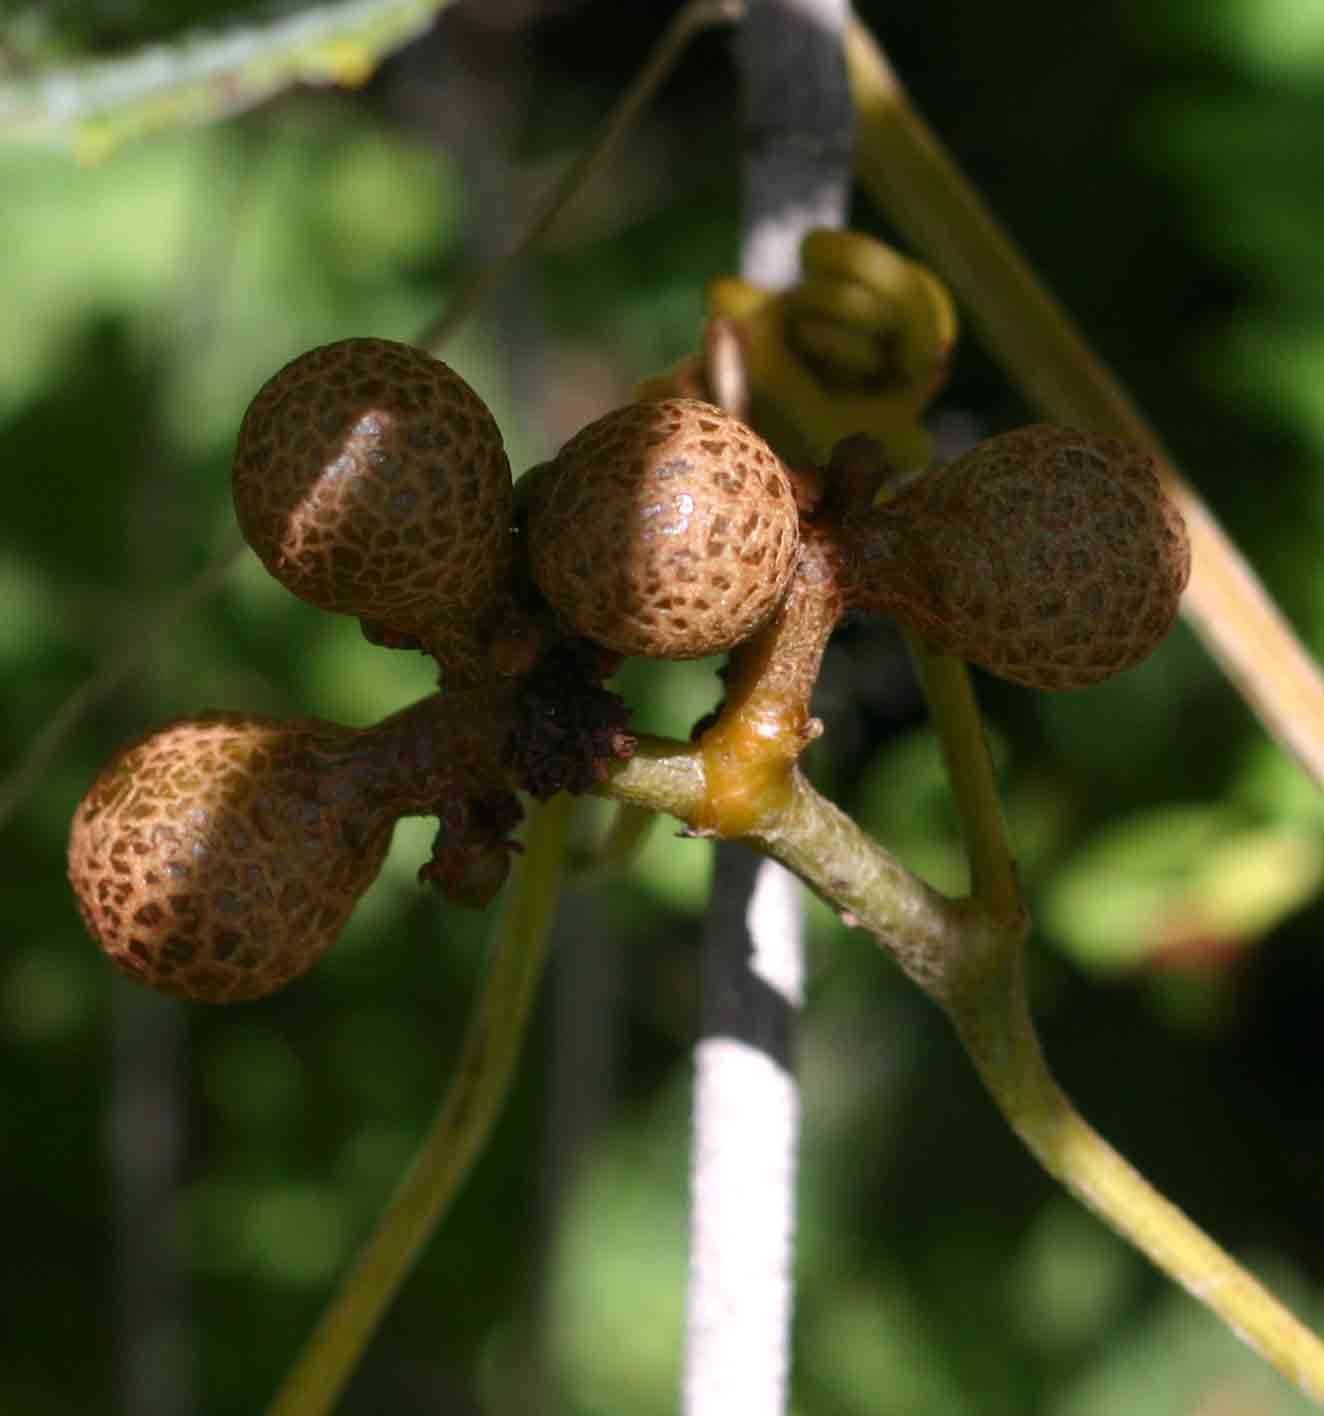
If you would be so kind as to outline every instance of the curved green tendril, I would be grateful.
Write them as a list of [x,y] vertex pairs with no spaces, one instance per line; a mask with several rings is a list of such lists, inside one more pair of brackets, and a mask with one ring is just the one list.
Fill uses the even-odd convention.
[[572,798],[560,793],[533,814],[508,906],[500,917],[488,970],[456,1071],[431,1130],[368,1240],[268,1410],[268,1416],[317,1416],[330,1410],[381,1319],[489,1137],[502,1108],[519,1057],[544,959],[558,893]]

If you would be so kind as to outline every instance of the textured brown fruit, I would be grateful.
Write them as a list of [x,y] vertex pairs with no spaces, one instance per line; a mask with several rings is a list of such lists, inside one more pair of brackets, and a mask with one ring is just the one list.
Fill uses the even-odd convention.
[[91,934],[118,967],[144,983],[196,1001],[228,1002],[261,997],[306,972],[328,948],[381,867],[396,820],[405,815],[437,815],[441,827],[432,862],[422,873],[452,898],[482,905],[475,881],[499,888],[513,848],[505,837],[521,812],[506,784],[505,743],[513,720],[512,687],[503,681],[480,688],[427,697],[370,728],[354,729],[315,719],[286,720],[218,711],[168,725],[121,750],[100,774],[76,810],[69,841],[69,874],[79,908]]
[[1007,679],[1042,689],[1076,689],[1106,679],[1145,658],[1168,633],[1190,572],[1189,544],[1181,516],[1162,491],[1150,458],[1119,441],[1037,424],[991,438],[948,466],[916,482],[851,529],[852,606],[894,615],[938,650],[968,659]]
[[536,582],[567,628],[619,653],[688,660],[724,651],[748,638],[773,611],[791,579],[798,548],[798,515],[785,468],[764,441],[742,423],[712,405],[694,399],[669,399],[626,406],[587,426],[560,451],[550,474],[541,480],[529,509],[529,552]]
[[271,573],[298,597],[323,609],[382,622],[394,632],[416,637],[447,666],[471,674],[479,645],[474,621],[507,582],[510,564],[511,476],[499,429],[483,401],[449,366],[408,345],[359,337],[317,348],[292,361],[266,383],[249,407],[241,426],[233,469],[233,497],[241,531]]
[[308,970],[334,941],[359,897],[377,875],[389,845],[395,813],[366,807],[352,783],[371,769],[368,734],[313,720],[286,721],[221,712],[173,723],[121,751],[100,774],[75,813],[69,844],[69,871],[79,909],[93,937],[119,969],[156,988],[197,1001],[228,1002],[262,997]]

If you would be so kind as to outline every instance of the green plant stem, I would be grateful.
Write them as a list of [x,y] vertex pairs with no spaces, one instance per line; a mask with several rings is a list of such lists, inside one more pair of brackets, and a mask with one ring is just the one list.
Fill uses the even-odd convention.
[[1185,518],[1192,543],[1193,569],[1183,607],[1200,637],[1267,728],[1319,782],[1324,783],[1324,677],[1235,546],[1159,444],[1157,436],[994,219],[990,211],[914,108],[872,36],[856,22],[848,35],[847,53],[858,116],[857,173],[863,186],[920,253],[941,274],[976,321],[986,344],[1012,377],[1052,421],[1114,436],[1154,452],[1167,488]]
[[917,636],[907,633],[906,640],[923,688],[943,756],[971,867],[973,895],[1012,935],[1023,936],[1028,922],[983,726],[965,662],[955,657],[932,653]]
[[984,975],[979,990],[948,1011],[982,1079],[1013,1129],[1050,1174],[1209,1309],[1284,1376],[1317,1401],[1324,1401],[1324,1343],[1161,1193],[1084,1121],[1053,1077],[1042,1054],[1029,1014],[1017,949],[1000,975]]
[[[1034,1032],[1024,989],[1021,923],[998,919],[982,897],[953,902],[924,884],[795,772],[788,803],[743,840],[785,864],[852,924],[868,931],[948,1014],[982,1079],[1011,1125],[1044,1167],[1098,1215],[1213,1312],[1287,1378],[1316,1399],[1324,1399],[1324,1343],[1127,1163],[1081,1118],[1051,1075]],[[616,770],[601,794],[668,812],[693,826],[706,796],[702,755],[691,746],[645,738],[636,757]],[[953,687],[951,670],[937,662],[938,704],[955,703],[953,738],[960,758],[954,777],[963,815],[976,830],[988,830],[987,767],[979,768],[960,690]]]
[[385,1311],[488,1138],[503,1105],[519,1054],[544,960],[546,941],[555,908],[572,799],[562,793],[534,812],[517,875],[515,893],[500,921],[482,994],[473,1014],[461,1057],[439,1113],[420,1150],[367,1243],[269,1408],[269,1416],[320,1416],[331,1409]]
[[[784,806],[765,815],[750,832],[737,838],[786,865],[848,921],[874,933],[908,974],[945,1007],[954,981],[985,948],[986,929],[970,927],[969,909],[932,889],[868,836],[846,814],[815,791],[797,768],[793,770]],[[673,815],[692,828],[698,828],[708,798],[701,748],[645,735],[633,759],[615,768],[598,794]]]

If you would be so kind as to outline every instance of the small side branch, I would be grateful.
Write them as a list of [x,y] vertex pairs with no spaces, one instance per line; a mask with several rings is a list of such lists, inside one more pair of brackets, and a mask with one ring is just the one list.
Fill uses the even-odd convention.
[[212,32],[192,32],[171,43],[150,46],[126,56],[46,70],[0,83],[0,132],[12,139],[67,144],[81,161],[100,160],[122,141],[166,128],[213,121],[253,107],[278,92],[297,83],[363,84],[387,55],[424,31],[449,0],[334,0],[279,19]]

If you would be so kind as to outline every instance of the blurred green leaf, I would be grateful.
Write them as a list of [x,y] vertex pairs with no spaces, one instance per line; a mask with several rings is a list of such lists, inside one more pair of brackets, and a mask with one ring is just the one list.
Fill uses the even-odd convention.
[[1252,823],[1237,807],[1221,804],[1165,806],[1121,819],[1085,842],[1058,872],[1044,895],[1044,920],[1049,928],[1081,962],[1103,972],[1223,959],[1230,951],[1256,940],[1314,897],[1324,876],[1324,841],[1292,828]]

